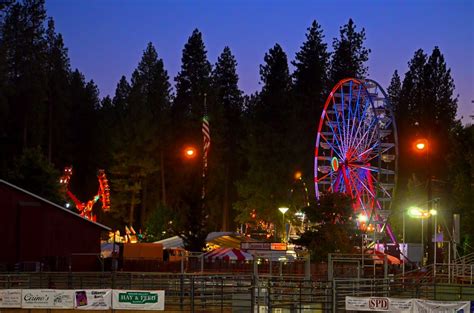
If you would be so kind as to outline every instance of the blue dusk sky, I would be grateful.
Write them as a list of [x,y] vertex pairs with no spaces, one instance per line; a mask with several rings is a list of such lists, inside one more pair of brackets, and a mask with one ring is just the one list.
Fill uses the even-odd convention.
[[402,1],[380,0],[338,1],[226,0],[219,1],[152,0],[46,0],[47,14],[55,19],[57,31],[63,35],[72,66],[85,74],[87,80],[93,79],[99,87],[102,96],[113,95],[117,83],[123,74],[129,79],[132,72],[136,67],[148,42],[153,43],[169,74],[171,83],[180,69],[182,50],[193,29],[197,28],[202,32],[210,63],[214,64],[225,46],[229,46],[237,59],[240,88],[247,94],[260,90],[259,65],[263,63],[264,54],[276,43],[280,43],[291,62],[305,39],[305,34],[312,21],[316,20],[322,27],[330,52],[333,38],[339,36],[339,28],[353,18],[358,30],[365,28],[367,38],[365,44],[372,51],[369,57],[369,76],[387,89],[394,70],[398,70],[402,78],[407,70],[407,63],[419,47],[429,54],[435,46],[439,46],[451,70],[459,97],[458,118],[464,115],[463,123],[472,123],[474,92],[474,0],[420,0]]

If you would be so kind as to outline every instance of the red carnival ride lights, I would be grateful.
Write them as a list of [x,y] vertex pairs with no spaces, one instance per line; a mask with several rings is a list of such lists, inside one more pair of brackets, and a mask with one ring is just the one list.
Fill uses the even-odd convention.
[[99,188],[97,193],[92,199],[85,202],[80,201],[69,189],[69,182],[71,178],[72,174],[72,166],[64,168],[63,175],[60,179],[60,183],[64,186],[66,190],[66,194],[72,199],[80,213],[80,215],[89,220],[96,221],[96,216],[94,215],[92,210],[95,203],[100,199],[102,203],[102,210],[107,213],[110,209],[110,190],[107,179],[105,173],[103,169],[98,170],[98,176]]
[[392,242],[396,243],[396,239],[387,222],[396,181],[398,148],[397,143],[396,125],[388,98],[384,90],[374,80],[346,78],[337,83],[330,93],[325,103],[319,123],[314,156],[315,164],[314,172],[315,192],[317,199],[324,193],[333,192],[345,193],[353,199],[353,207],[354,213],[364,219],[359,221],[359,228],[371,230],[373,226],[377,232],[385,231]]

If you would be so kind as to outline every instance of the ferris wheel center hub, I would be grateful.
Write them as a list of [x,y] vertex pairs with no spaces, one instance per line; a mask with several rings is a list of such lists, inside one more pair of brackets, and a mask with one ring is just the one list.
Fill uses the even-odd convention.
[[331,161],[331,166],[333,171],[337,171],[339,167],[339,162],[337,158],[335,157],[333,157]]

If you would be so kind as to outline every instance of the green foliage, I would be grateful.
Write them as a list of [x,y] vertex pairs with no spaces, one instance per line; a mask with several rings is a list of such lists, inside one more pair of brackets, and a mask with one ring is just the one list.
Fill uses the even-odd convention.
[[240,198],[235,207],[238,211],[237,221],[243,223],[250,219],[250,214],[254,209],[259,217],[265,217],[265,221],[280,221],[277,208],[288,201],[290,185],[293,171],[291,162],[293,153],[291,141],[289,140],[290,128],[287,118],[292,110],[289,93],[291,85],[286,54],[277,43],[269,52],[265,54],[264,64],[260,66],[261,80],[264,84],[261,92],[251,105],[247,123],[247,136],[243,146],[247,159],[249,168],[244,178],[238,181],[237,185]]
[[68,162],[64,157],[67,153],[69,144],[66,137],[63,133],[68,126],[68,122],[70,119],[71,102],[69,96],[69,86],[71,73],[67,49],[66,49],[61,35],[55,32],[54,20],[48,19],[48,27],[46,31],[46,42],[47,46],[46,51],[47,64],[46,72],[48,85],[47,94],[47,121],[48,133],[46,142],[48,160],[58,165]]
[[[431,199],[440,198],[440,219],[445,218],[449,220],[452,213],[462,208],[453,205],[454,199],[460,195],[455,193],[459,190],[454,182],[458,171],[453,169],[463,166],[464,160],[450,156],[450,151],[456,151],[457,140],[447,140],[457,124],[455,118],[457,107],[457,99],[454,94],[454,83],[449,69],[438,47],[435,47],[429,56],[422,49],[417,50],[408,64],[409,68],[400,87],[398,75],[394,75],[389,90],[390,97],[395,99],[394,106],[398,130],[399,146],[399,172],[396,197],[394,206],[398,212],[394,218],[395,224],[401,225],[400,220],[405,209],[412,205],[428,206],[428,179],[431,179]],[[417,138],[424,138],[428,140],[428,149],[426,153],[416,153],[413,149],[413,144]],[[471,215],[464,209],[465,216],[468,221]],[[462,183],[469,185],[465,177]],[[407,238],[413,238],[408,231]]]
[[172,143],[169,148],[169,167],[172,171],[172,175],[167,176],[168,185],[172,191],[167,193],[168,204],[175,208],[180,222],[176,225],[181,225],[180,229],[175,228],[176,232],[182,237],[185,245],[194,251],[200,251],[205,245],[205,239],[208,232],[208,203],[203,203],[201,196],[202,183],[201,176],[202,164],[200,160],[184,161],[179,156],[184,146],[191,145],[201,148],[203,139],[201,129],[203,116],[206,112],[205,103],[210,92],[210,84],[211,66],[207,58],[207,54],[201,33],[196,28],[189,38],[183,49],[181,69],[176,78],[176,95],[171,110],[173,125],[171,129],[173,136]]
[[46,110],[43,104],[46,97],[47,81],[44,66],[46,59],[46,45],[44,24],[46,19],[46,14],[44,6],[44,0],[33,0],[11,5],[6,12],[4,22],[2,26],[2,48],[4,53],[6,68],[6,80],[7,98],[9,105],[9,117],[7,127],[7,133],[10,140],[14,141],[22,148],[41,146],[46,135],[44,125],[46,118]]
[[[442,138],[447,138],[452,128],[455,124],[455,117],[457,106],[457,99],[454,95],[454,84],[449,70],[439,49],[435,47],[429,58],[421,49],[417,50],[409,63],[409,69],[405,76],[395,108],[400,141],[400,175],[403,188],[407,180],[414,173],[421,177],[427,175],[426,169],[428,165],[432,176],[441,177],[446,175],[445,166],[441,165],[446,163],[446,155],[444,151],[450,151],[450,143]],[[413,159],[412,143],[416,137],[424,137],[430,140],[429,165],[424,159],[420,160]]]
[[152,203],[157,201],[157,197],[150,197],[148,190],[152,189],[162,166],[158,157],[164,151],[167,138],[165,130],[169,119],[170,94],[170,87],[167,73],[164,69],[163,61],[159,58],[154,46],[149,42],[138,65],[131,78],[131,86],[123,76],[117,87],[112,103],[117,125],[112,156],[111,178],[112,189],[116,195],[112,196],[113,206],[113,213],[124,220],[130,225],[144,226],[148,209]]
[[[293,75],[293,84],[294,104],[290,122],[293,137],[292,141],[300,143],[295,146],[293,151],[295,168],[304,173],[304,178],[310,178],[313,170],[314,162],[314,131],[317,126],[327,94],[329,59],[330,55],[327,49],[327,44],[323,42],[324,38],[323,32],[320,25],[314,20],[306,33],[306,40],[302,45],[296,54],[295,59],[292,64],[295,68]],[[314,195],[311,187],[311,194]]]
[[389,87],[387,88],[387,92],[389,99],[391,105],[394,110],[394,111],[398,111],[397,108],[400,100],[401,86],[401,82],[400,77],[397,70],[395,70],[392,77]]
[[356,32],[356,26],[352,19],[349,19],[348,23],[340,28],[340,38],[334,38],[333,43],[333,47],[334,51],[332,55],[330,73],[330,86],[334,85],[341,79],[350,77],[359,78],[364,78],[368,72],[368,67],[364,64],[368,61],[368,57],[371,50],[365,47],[364,48],[365,35],[365,31],[364,27],[360,32]]
[[203,41],[201,32],[197,29],[195,29],[185,45],[182,54],[182,65],[180,71],[175,79],[176,85],[176,97],[173,103],[173,118],[180,120],[187,117],[196,123],[201,120],[204,112],[203,102],[204,94],[209,92],[211,65],[207,59],[207,52]]
[[474,252],[474,213],[471,206],[474,202],[474,186],[472,183],[472,177],[474,177],[474,125],[470,125],[463,127],[458,123],[452,131],[450,138],[453,147],[451,151],[448,155],[449,173],[448,180],[451,185],[451,204],[453,209],[453,213],[458,213],[461,217],[461,254],[466,254]]
[[173,219],[173,211],[169,208],[162,205],[158,205],[157,207],[151,210],[147,217],[144,227],[145,231],[144,235],[144,240],[147,242],[153,242],[170,237],[170,228],[172,227]]
[[323,31],[317,22],[313,21],[311,25],[307,30],[306,36],[306,40],[302,45],[296,55],[295,60],[291,62],[295,69],[293,74],[294,88],[296,94],[302,98],[301,101],[308,103],[313,112],[321,112],[323,102],[326,95],[323,93],[327,84],[327,73],[329,65],[329,59],[330,55],[327,50],[327,44],[323,42],[324,38]]
[[292,241],[296,244],[306,246],[311,254],[311,259],[315,261],[326,261],[328,253],[353,253],[356,246],[360,245],[360,239],[352,211],[352,201],[347,195],[339,193],[328,193],[321,196],[318,202],[304,209],[304,211],[312,225],[303,233],[299,239]]
[[[333,55],[328,52],[321,26],[315,20],[308,29],[304,40],[292,63],[295,72],[290,73],[287,56],[278,43],[266,53],[260,69],[262,89],[255,94],[244,96],[238,86],[237,62],[229,47],[224,48],[212,70],[200,30],[194,30],[183,47],[181,68],[175,79],[176,97],[172,97],[168,74],[154,46],[149,42],[129,82],[124,76],[120,79],[114,96],[100,99],[98,87],[77,69],[71,71],[67,48],[52,19],[47,19],[44,0],[23,0],[1,7],[0,42],[0,175],[28,184],[25,188],[46,188],[37,192],[55,201],[57,174],[52,172],[52,163],[58,170],[67,165],[75,166],[70,188],[79,199],[86,199],[97,191],[96,169],[105,168],[111,183],[112,213],[101,216],[121,226],[132,223],[137,230],[144,226],[150,238],[158,239],[162,233],[181,235],[189,249],[200,252],[209,229],[221,229],[232,230],[229,216],[242,223],[247,222],[254,208],[258,217],[276,225],[282,220],[277,208],[282,205],[291,206],[290,212],[301,207],[306,200],[294,184],[293,173],[300,169],[306,182],[312,176],[314,133],[329,88],[343,77],[366,77],[370,49],[365,47],[365,29],[358,31],[352,19],[340,28],[340,37],[333,39]],[[462,215],[464,243],[472,242],[472,152],[472,128],[461,128],[455,120],[457,105],[451,73],[439,48],[435,47],[430,55],[417,50],[402,81],[395,70],[388,93],[394,107],[399,129],[400,168],[397,209],[401,209],[403,200],[423,201],[428,174],[446,183],[443,188],[434,185],[434,197],[444,188],[441,204]],[[307,212],[317,223],[301,237],[315,251],[312,256],[322,259],[337,246],[341,251],[349,251],[353,245],[350,230],[352,223],[346,216],[344,200],[335,198],[322,199],[317,210],[315,206]],[[201,200],[202,176],[201,150],[195,160],[185,160],[180,156],[184,145],[202,146],[202,118],[205,113],[210,117],[211,142],[205,201]],[[433,143],[429,162],[412,154],[410,147],[414,136],[429,136]],[[8,169],[15,157],[16,165],[9,173]],[[43,151],[50,163],[38,155]],[[231,207],[237,208],[236,212],[228,212]]]
[[31,149],[26,149],[19,158],[15,159],[12,167],[6,179],[13,184],[53,202],[61,205],[65,202],[64,197],[61,193],[59,182],[59,173],[48,161],[42,152],[40,148],[35,148]]
[[210,223],[215,229],[230,230],[232,222],[231,205],[237,198],[237,192],[234,183],[241,175],[240,169],[242,164],[243,156],[240,140],[244,134],[242,119],[243,103],[242,91],[238,87],[237,63],[229,47],[225,47],[217,61],[211,76],[211,99],[209,109],[211,140],[212,144],[208,162],[214,165],[208,174],[207,189]]

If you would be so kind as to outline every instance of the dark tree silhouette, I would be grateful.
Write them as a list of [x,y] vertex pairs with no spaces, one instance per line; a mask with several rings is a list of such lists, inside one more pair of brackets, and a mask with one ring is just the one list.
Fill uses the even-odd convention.
[[235,206],[239,213],[237,220],[242,223],[251,219],[251,212],[255,210],[258,217],[279,224],[281,223],[281,215],[278,211],[278,207],[288,202],[290,185],[294,169],[293,160],[292,144],[289,137],[291,125],[287,122],[292,110],[290,96],[291,79],[289,74],[287,58],[280,45],[277,44],[265,54],[264,63],[260,67],[261,80],[264,84],[261,91],[248,112],[247,131],[247,137],[243,144],[249,168],[246,172],[246,176],[238,182],[239,200]]
[[240,168],[243,158],[240,140],[243,135],[242,113],[243,109],[243,98],[242,91],[238,88],[237,62],[229,47],[225,47],[217,61],[211,76],[212,98],[210,109],[210,126],[213,145],[210,157],[211,170],[208,183],[210,207],[211,220],[215,222],[215,228],[220,228],[227,231],[231,229],[230,225],[232,224],[231,203],[236,200],[237,194],[235,187],[235,181],[240,175]]
[[327,44],[323,42],[324,38],[323,32],[320,25],[314,20],[306,35],[306,40],[296,54],[295,60],[292,63],[295,68],[293,75],[294,109],[291,122],[292,125],[291,130],[294,137],[292,141],[300,143],[294,147],[294,155],[296,166],[303,174],[303,179],[307,179],[311,177],[314,163],[314,133],[320,118],[321,114],[327,94],[326,88],[328,84],[329,54],[327,50]]
[[349,19],[348,23],[340,28],[340,38],[334,38],[333,43],[334,52],[332,55],[330,73],[330,86],[335,85],[340,80],[347,77],[364,78],[368,72],[368,68],[365,64],[368,60],[370,50],[364,46],[365,36],[365,31],[364,27],[360,32],[356,32],[356,26],[352,19]]
[[294,243],[307,247],[311,254],[311,259],[315,261],[326,261],[329,253],[354,253],[355,247],[360,245],[361,240],[358,236],[357,227],[352,209],[352,200],[347,195],[339,193],[328,193],[321,196],[318,202],[306,207],[304,211],[312,224],[301,236],[298,240],[294,240]]

